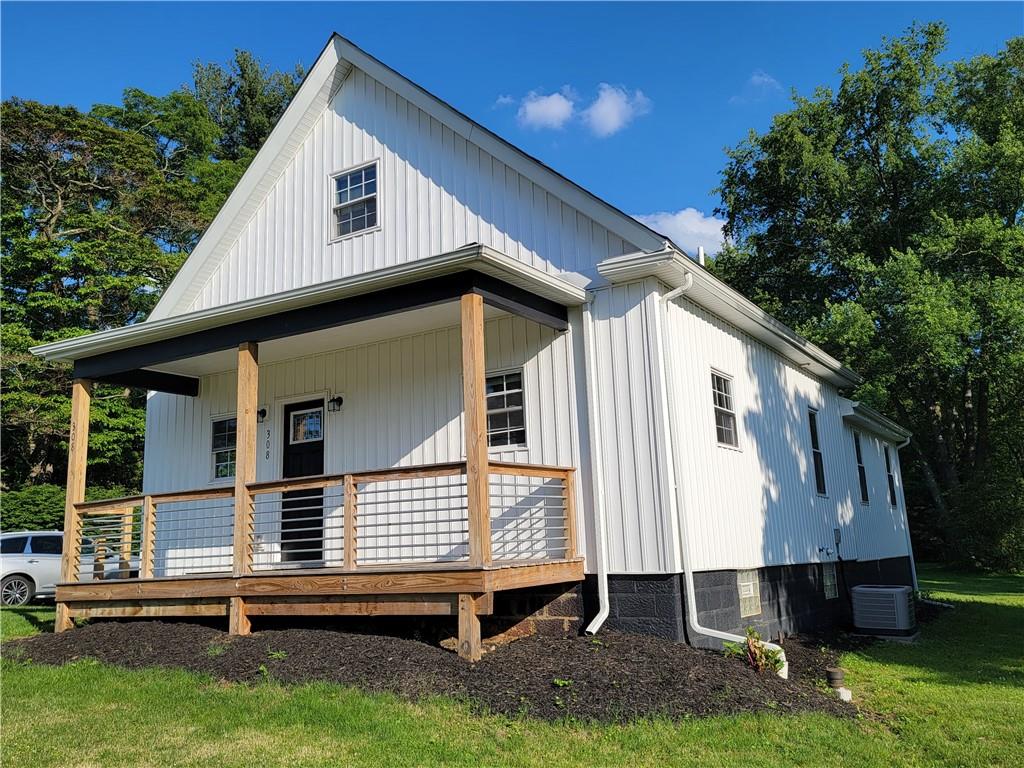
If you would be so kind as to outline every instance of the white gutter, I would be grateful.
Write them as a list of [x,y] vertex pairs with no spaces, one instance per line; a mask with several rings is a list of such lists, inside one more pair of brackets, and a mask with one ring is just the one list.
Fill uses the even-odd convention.
[[593,337],[592,298],[583,304],[583,340],[588,412],[588,428],[590,432],[590,457],[595,526],[595,541],[599,606],[598,613],[585,629],[586,635],[593,635],[598,631],[608,617],[610,610],[608,583],[608,557],[601,443],[598,426],[598,389],[596,385],[596,368]]
[[[691,564],[696,558],[690,548],[693,538],[690,531],[687,505],[680,505],[674,475],[674,463],[673,442],[668,414],[669,366],[662,364],[661,387],[663,401],[664,423],[666,431],[665,448],[670,490],[669,499],[671,517],[680,521],[682,528],[682,563],[685,581],[685,596],[687,607],[687,623],[692,632],[722,641],[744,644],[748,641],[745,637],[704,626],[700,624],[696,603],[695,586]],[[693,275],[687,269],[679,286],[661,297],[659,304],[659,315],[656,319],[659,342],[658,354],[666,357],[667,347],[660,342],[661,313],[667,313],[667,304],[693,286]],[[783,664],[777,674],[784,679],[788,678],[788,662],[781,646],[767,641],[761,641],[762,646],[778,653]]]

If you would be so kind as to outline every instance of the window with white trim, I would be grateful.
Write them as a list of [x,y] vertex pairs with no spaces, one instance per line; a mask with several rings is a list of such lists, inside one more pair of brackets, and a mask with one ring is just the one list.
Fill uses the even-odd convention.
[[827,562],[822,564],[822,580],[825,599],[836,599],[838,596],[838,588],[836,562]]
[[861,441],[861,434],[855,431],[853,435],[854,439],[860,494],[861,504],[869,504],[869,493],[866,475],[866,469],[863,460]]
[[888,486],[889,504],[894,507],[897,506],[897,499],[895,481],[890,452],[890,448],[887,444],[884,448],[884,452]]
[[715,371],[711,371],[711,377],[717,442],[721,445],[732,447],[738,447],[738,437],[732,391],[732,379]]
[[372,164],[332,177],[332,213],[333,238],[340,238],[364,230],[376,227],[378,214],[377,203],[377,164]]
[[491,374],[486,377],[486,396],[488,445],[492,447],[525,446],[526,442],[524,397],[522,371],[514,371]]
[[737,586],[739,599],[740,617],[746,617],[761,614],[761,609],[759,589],[759,576],[757,570],[742,570],[737,572]]
[[235,474],[236,450],[236,417],[213,420],[212,428],[212,456],[213,476],[216,480],[233,478]]
[[827,492],[825,477],[822,451],[821,451],[817,419],[818,412],[813,409],[809,409],[808,414],[814,472],[816,491],[818,495],[824,496]]

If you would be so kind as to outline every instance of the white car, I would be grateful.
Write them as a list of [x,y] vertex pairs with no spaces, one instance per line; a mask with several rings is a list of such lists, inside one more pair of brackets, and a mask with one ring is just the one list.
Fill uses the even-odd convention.
[[[60,579],[63,541],[63,533],[59,531],[24,531],[0,534],[0,603],[6,606],[24,605],[36,597],[54,597],[57,583]],[[87,539],[83,541],[81,557],[81,573],[87,578],[111,579],[138,576],[138,558],[133,556],[125,572],[112,545],[100,545],[102,552],[97,556],[93,542]]]

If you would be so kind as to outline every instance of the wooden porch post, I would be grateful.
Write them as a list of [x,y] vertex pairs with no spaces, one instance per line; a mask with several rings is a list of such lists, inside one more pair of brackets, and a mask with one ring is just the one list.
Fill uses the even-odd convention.
[[482,655],[481,640],[481,629],[479,617],[477,611],[481,596],[472,594],[460,594],[458,598],[458,652],[460,657],[472,662],[478,661]]
[[[68,447],[68,464],[62,560],[60,582],[65,583],[78,581],[81,547],[81,519],[74,505],[85,500],[85,490],[89,427],[89,416],[92,388],[92,382],[84,379],[75,379],[72,386],[71,420]],[[74,627],[66,603],[58,602],[56,606],[55,632],[62,632]]]
[[[255,482],[258,396],[258,345],[254,342],[243,342],[238,350],[237,385],[233,549],[233,575],[237,577],[252,573],[252,562],[253,552],[250,539],[253,532],[253,518],[252,499],[247,484]],[[229,609],[229,633],[236,635],[244,635],[250,633],[250,624],[243,599],[239,597],[231,597]]]
[[461,298],[461,331],[467,483],[467,498],[470,564],[478,567],[490,564],[491,553],[488,450],[486,416],[483,305],[482,296],[475,294],[464,294]]

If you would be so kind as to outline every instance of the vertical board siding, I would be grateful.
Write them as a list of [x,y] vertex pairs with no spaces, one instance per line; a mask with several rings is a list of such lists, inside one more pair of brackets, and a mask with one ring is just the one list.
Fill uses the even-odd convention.
[[[845,430],[849,448],[849,474],[854,504],[854,515],[853,526],[856,536],[859,560],[871,560],[907,556],[907,536],[905,506],[897,451],[895,446],[872,434],[860,430],[862,454],[867,480],[869,501],[867,505],[861,502],[855,450],[853,443],[854,430],[847,425]],[[896,488],[896,505],[890,505],[884,451],[885,445],[889,446]]]
[[[667,304],[665,341],[669,382],[669,407],[678,497],[690,514],[696,570],[769,566],[835,559],[818,548],[834,549],[834,527],[842,530],[842,557],[857,558],[858,541],[873,533],[853,526],[859,500],[851,483],[852,439],[841,418],[839,392],[785,360],[779,355],[685,298],[678,298]],[[731,377],[739,440],[738,450],[717,444],[711,386],[712,368]],[[816,408],[828,496],[816,494],[807,409]]]
[[672,568],[672,531],[660,502],[661,460],[656,451],[654,395],[656,391],[652,373],[652,312],[656,311],[656,294],[649,280],[594,291],[593,310],[597,380],[593,383],[599,405],[601,451],[610,571],[614,573],[666,572]]
[[[345,400],[341,412],[325,414],[325,474],[462,460],[464,455],[460,329],[451,327],[260,366],[259,402],[269,413],[258,429],[257,481],[273,480],[281,477],[283,408],[286,402],[342,394]],[[485,353],[488,372],[521,367],[525,387],[527,447],[490,451],[493,459],[564,466],[581,466],[578,435],[575,355],[570,333],[559,333],[519,317],[506,316],[485,323]],[[211,456],[212,422],[217,415],[234,416],[236,392],[234,370],[202,377],[199,397],[192,398],[159,393],[151,394],[148,400],[144,476],[146,494],[213,486]],[[202,527],[204,510],[181,507],[158,517],[158,537]],[[409,535],[401,547],[418,542],[420,557],[429,545],[414,509],[405,521]],[[272,514],[265,514],[256,532],[270,540],[276,524]],[[211,555],[223,542],[209,542]],[[586,541],[586,526],[581,523],[580,540]],[[181,532],[179,546],[187,546]],[[415,549],[398,553],[413,556]]]
[[[594,274],[597,261],[637,249],[422,111],[359,70],[354,70],[316,123],[296,154],[191,305],[181,311],[194,311],[353,275],[437,255],[477,241],[544,271]],[[330,174],[375,160],[378,164],[378,228],[330,244]]]

